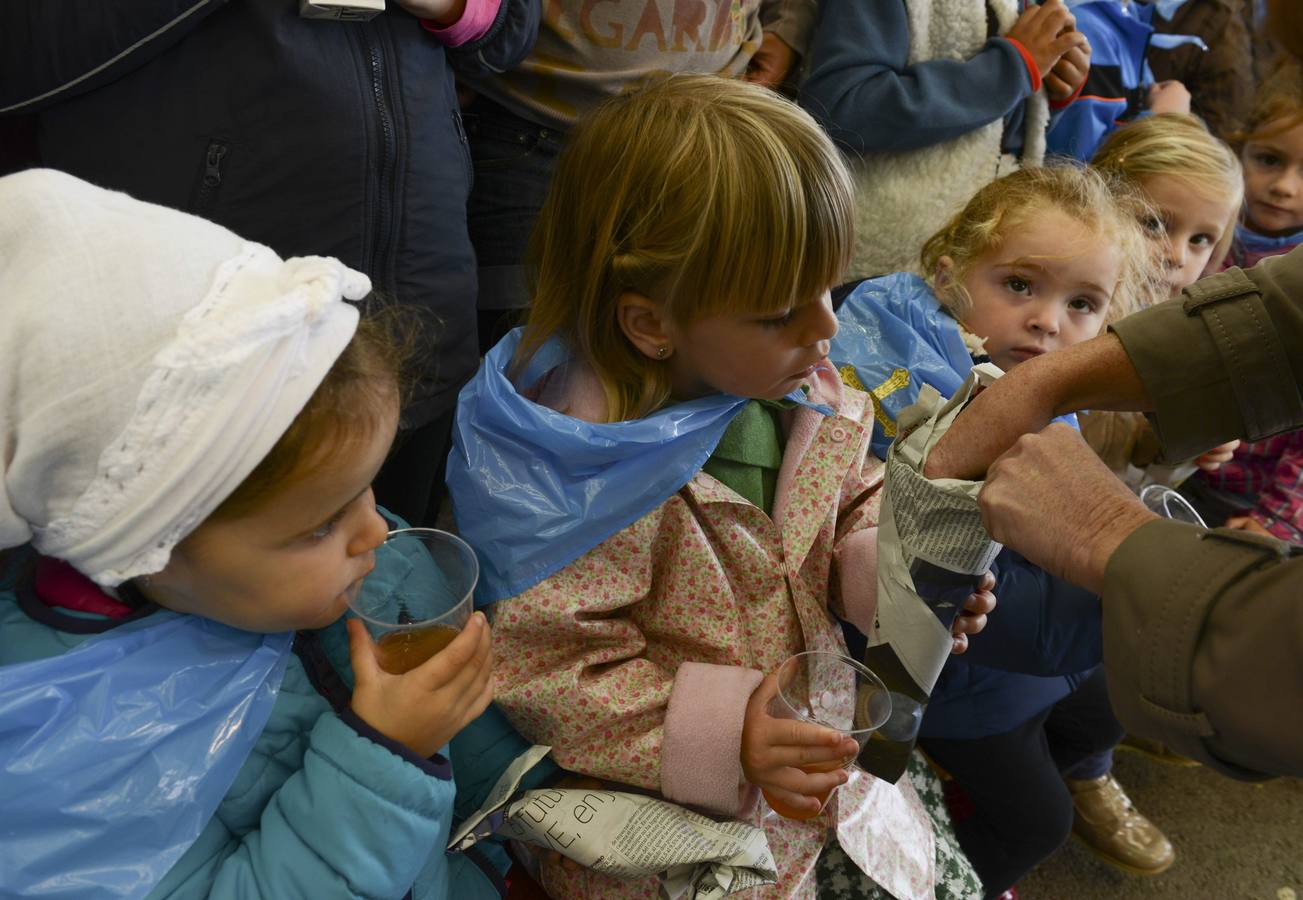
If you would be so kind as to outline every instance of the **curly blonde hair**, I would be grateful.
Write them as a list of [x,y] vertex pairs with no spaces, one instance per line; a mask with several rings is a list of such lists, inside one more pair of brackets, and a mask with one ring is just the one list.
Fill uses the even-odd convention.
[[687,324],[703,316],[722,313],[770,313],[813,300],[839,280],[848,263],[852,243],[853,191],[851,179],[834,145],[805,111],[770,91],[744,82],[703,75],[672,75],[605,103],[579,123],[562,155],[532,237],[529,258],[532,305],[511,371],[517,375],[543,344],[556,334],[596,372],[606,394],[609,422],[639,417],[661,406],[670,396],[668,368],[638,351],[623,333],[617,318],[617,299],[628,290],[660,302],[674,321]]
[[[965,207],[925,243],[921,253],[922,272],[941,302],[962,319],[972,304],[963,284],[972,266],[999,247],[1011,232],[1046,210],[1058,210],[1117,248],[1121,259],[1120,277],[1110,301],[1106,317],[1109,323],[1152,303],[1160,295],[1158,266],[1142,224],[1153,213],[1140,193],[1093,169],[1066,162],[1022,169],[991,182],[976,193]],[[942,257],[948,257],[952,263],[943,282],[938,281]]]
[[1209,270],[1215,271],[1224,259],[1234,238],[1234,227],[1243,195],[1243,172],[1239,159],[1228,145],[1211,134],[1201,120],[1190,114],[1165,113],[1145,117],[1119,128],[1101,145],[1091,162],[1093,168],[1138,187],[1149,177],[1167,176],[1181,179],[1206,196],[1226,199],[1229,216],[1209,261]]

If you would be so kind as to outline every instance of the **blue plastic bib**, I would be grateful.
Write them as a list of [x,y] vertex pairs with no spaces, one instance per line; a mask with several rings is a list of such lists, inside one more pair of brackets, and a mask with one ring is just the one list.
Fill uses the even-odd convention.
[[268,719],[286,668],[292,634],[256,635],[195,617],[162,612],[91,639],[58,656],[0,668],[0,896],[46,898],[133,898],[145,896],[199,836],[234,780]]
[[[871,394],[876,412],[871,441],[873,453],[883,460],[896,433],[894,424],[902,411],[916,401],[922,384],[929,384],[949,399],[961,385],[974,365],[955,319],[943,309],[924,280],[912,273],[899,273],[865,280],[847,295],[837,314],[839,330],[832,343],[829,358],[847,383]],[[1076,416],[1068,415],[1058,419],[1077,428]]]
[[[447,465],[447,479],[460,533],[476,551],[482,565],[476,604],[486,605],[520,593],[542,581],[651,511],[696,476],[746,399],[719,393],[666,407],[640,419],[614,423],[591,423],[559,413],[523,397],[506,374],[520,337],[518,328],[493,348],[459,397],[452,450]],[[538,351],[519,380],[528,386],[568,359],[565,348],[555,338]],[[812,404],[797,390],[787,398],[830,415],[830,409]]]

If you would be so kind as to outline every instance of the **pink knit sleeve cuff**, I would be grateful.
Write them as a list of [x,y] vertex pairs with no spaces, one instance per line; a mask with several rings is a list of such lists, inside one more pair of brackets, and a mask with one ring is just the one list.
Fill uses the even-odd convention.
[[661,753],[661,792],[668,800],[719,815],[737,817],[745,815],[756,799],[756,790],[745,782],[740,763],[741,740],[744,716],[748,700],[763,678],[761,672],[742,667],[686,662],[676,672],[664,725],[664,735]]
[[495,20],[501,4],[501,0],[466,0],[466,6],[459,20],[450,26],[441,28],[429,20],[421,20],[422,27],[433,35],[445,46],[456,47],[477,40],[487,33]]
[[878,528],[874,527],[854,532],[843,539],[838,549],[838,568],[843,617],[866,635],[871,635],[876,615],[878,554],[877,550]]

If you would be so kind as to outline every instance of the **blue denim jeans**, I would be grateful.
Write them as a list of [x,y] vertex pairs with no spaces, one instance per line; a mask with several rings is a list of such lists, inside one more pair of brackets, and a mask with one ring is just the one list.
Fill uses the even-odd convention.
[[[479,97],[462,112],[474,166],[474,181],[468,204],[468,222],[471,240],[477,256],[481,319],[499,317],[528,306],[529,300],[523,265],[529,237],[545,198],[565,135],[552,128],[544,127],[523,118],[484,97]],[[481,334],[482,345],[488,336]]]

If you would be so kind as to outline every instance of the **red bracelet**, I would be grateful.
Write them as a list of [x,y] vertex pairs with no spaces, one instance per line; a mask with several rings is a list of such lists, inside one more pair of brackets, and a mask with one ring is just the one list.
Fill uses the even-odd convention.
[[1083,78],[1070,96],[1061,100],[1053,101],[1049,104],[1050,108],[1054,110],[1059,110],[1068,106],[1080,97],[1083,91],[1087,78]]

